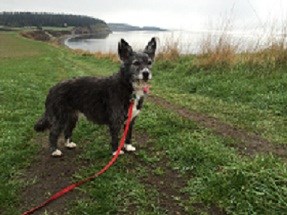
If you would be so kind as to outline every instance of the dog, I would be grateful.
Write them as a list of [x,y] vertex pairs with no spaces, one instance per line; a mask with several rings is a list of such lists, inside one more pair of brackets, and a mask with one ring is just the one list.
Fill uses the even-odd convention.
[[[155,38],[152,38],[143,51],[135,52],[129,44],[122,38],[118,44],[118,54],[121,61],[121,65],[119,71],[113,75],[107,78],[87,77],[81,77],[68,80],[59,83],[50,89],[45,102],[45,111],[43,115],[37,122],[34,127],[36,132],[43,132],[49,129],[49,140],[51,152],[53,157],[58,157],[62,156],[62,151],[58,148],[57,143],[60,136],[63,132],[65,140],[65,147],[72,149],[77,146],[72,140],[72,134],[78,120],[79,114],[82,113],[86,118],[94,123],[102,125],[108,125],[111,137],[111,147],[113,156],[117,150],[119,139],[118,135],[123,126],[125,126],[130,99],[134,99],[133,114],[129,129],[125,142],[124,149],[127,151],[136,151],[136,149],[132,144],[132,130],[137,116],[142,108],[147,89],[149,86],[149,82],[152,78],[151,68],[154,61],[157,44]],[[123,154],[124,150],[119,153]]]

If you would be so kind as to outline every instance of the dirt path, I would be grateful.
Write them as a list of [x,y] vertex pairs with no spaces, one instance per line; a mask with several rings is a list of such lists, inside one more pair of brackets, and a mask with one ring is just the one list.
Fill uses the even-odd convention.
[[[186,215],[190,214],[185,208],[188,204],[190,207],[189,200],[189,195],[181,190],[186,187],[188,182],[192,177],[191,175],[186,175],[184,176],[177,171],[172,168],[169,158],[166,155],[164,150],[160,150],[156,149],[153,145],[149,143],[149,139],[148,134],[142,133],[141,134],[137,133],[135,137],[137,143],[140,147],[140,150],[144,150],[148,154],[150,158],[156,157],[160,160],[152,162],[147,162],[135,154],[130,154],[131,160],[131,164],[136,163],[143,167],[148,174],[140,178],[140,180],[145,187],[147,191],[152,191],[156,190],[158,194],[156,201],[162,210],[164,210],[166,214],[171,215]],[[216,205],[207,206],[202,203],[192,204],[193,210],[193,214],[204,214],[202,213],[213,215],[225,215],[226,213]],[[131,209],[129,213],[124,215],[133,215],[137,213]],[[134,171],[134,165],[131,165],[130,169],[130,171]],[[160,170],[156,174],[155,170]]]
[[196,112],[192,112],[186,108],[172,103],[160,97],[152,95],[153,96],[149,96],[148,100],[153,103],[161,107],[169,110],[176,113],[182,117],[196,122],[202,126],[210,129],[214,131],[214,133],[218,134],[224,137],[230,137],[237,141],[234,146],[238,151],[239,153],[244,155],[253,156],[260,153],[265,154],[271,153],[280,157],[287,161],[287,147],[283,145],[275,144],[272,143],[255,134],[249,133],[241,129],[236,128],[223,122],[218,119]]
[[[63,150],[64,156],[60,158],[54,158],[50,156],[48,148],[47,137],[44,133],[44,135],[40,135],[36,141],[43,143],[43,149],[26,171],[24,176],[24,180],[29,182],[29,186],[25,187],[22,191],[20,212],[23,212],[32,208],[43,202],[53,194],[72,183],[73,175],[84,166],[90,165],[82,160],[77,159],[82,151],[81,147],[74,150]],[[148,189],[157,190],[159,194],[158,198],[159,206],[168,212],[168,214],[187,214],[184,209],[180,204],[180,201],[188,201],[188,194],[181,193],[180,189],[186,186],[187,180],[182,178],[179,173],[170,168],[168,159],[165,157],[158,162],[153,164],[146,163],[134,154],[131,153],[123,156],[129,156],[130,162],[132,164],[136,162],[151,173],[147,177],[139,179]],[[61,198],[36,212],[34,214],[38,215],[46,213],[49,214],[66,214],[69,210],[69,204],[77,200],[84,197],[82,193],[76,190],[74,190]],[[152,154],[156,153],[152,147],[145,145],[148,140],[148,135],[136,134],[135,139],[142,149]],[[155,168],[161,168],[164,174],[156,175],[152,173]],[[134,165],[126,167],[131,171],[135,171]],[[137,214],[132,207],[130,210],[130,214]]]
[[[51,157],[47,145],[47,136],[42,136],[36,140],[44,144],[43,149],[30,166],[26,171],[24,176],[24,180],[30,182],[28,186],[23,189],[21,199],[22,199],[20,211],[23,212],[30,209],[43,202],[50,196],[58,191],[62,188],[72,183],[72,176],[79,170],[84,166],[89,165],[83,161],[78,160],[79,155],[81,154],[82,150],[81,148],[77,148],[74,150],[63,149],[64,156],[60,158],[55,158]],[[68,194],[54,202],[53,202],[46,207],[34,213],[35,214],[43,214],[45,211],[49,214],[66,214],[70,202],[82,197],[80,192],[74,190]]]
[[[21,199],[22,199],[20,211],[23,212],[43,202],[50,196],[64,187],[72,183],[73,175],[84,166],[90,165],[87,162],[77,159],[83,150],[80,147],[75,150],[64,150],[64,156],[60,158],[52,158],[48,152],[46,135],[41,135],[37,141],[44,143],[43,151],[41,152],[27,170],[24,177],[25,181],[33,182],[23,189]],[[139,179],[146,189],[151,191],[156,190],[158,194],[157,199],[158,204],[167,214],[174,215],[182,215],[189,214],[184,207],[185,203],[189,200],[188,194],[181,191],[181,189],[187,186],[187,183],[190,178],[184,177],[178,172],[172,169],[169,160],[165,154],[161,151],[159,155],[156,149],[148,143],[148,135],[136,133],[135,138],[137,143],[141,149],[146,151],[151,156],[160,155],[160,161],[152,163],[146,162],[135,154],[131,153],[123,156],[128,156],[132,164],[137,163],[145,169],[149,174]],[[67,214],[69,210],[69,205],[78,199],[85,198],[81,192],[74,190],[46,207],[33,214],[39,215],[45,213],[54,215],[59,214]],[[194,204],[193,206],[198,213],[204,212],[208,214],[221,215],[225,214],[222,210],[215,206],[207,207],[202,204]],[[134,215],[138,212],[134,208],[130,208],[128,214]],[[161,170],[162,174],[155,174],[154,170],[158,168]],[[131,171],[136,171],[133,165],[126,167]]]
[[[22,190],[22,199],[20,211],[23,212],[43,202],[53,194],[61,189],[72,183],[71,179],[76,172],[89,164],[76,158],[82,153],[82,148],[76,148],[76,150],[64,150],[64,156],[60,158],[54,158],[49,155],[49,151],[47,145],[47,139],[46,135],[42,135],[36,140],[43,143],[44,143],[43,149],[27,170],[24,176],[24,180],[30,182],[29,185]],[[187,179],[182,178],[179,173],[169,167],[169,162],[166,157],[153,164],[146,163],[134,154],[130,153],[123,156],[129,156],[130,162],[132,164],[136,162],[149,172],[148,176],[140,179],[147,189],[156,190],[159,194],[158,198],[159,206],[168,212],[168,214],[187,214],[184,209],[184,207],[180,205],[180,201],[188,201],[188,195],[180,192],[181,188],[186,187]],[[38,215],[46,213],[50,214],[66,214],[69,210],[69,204],[79,199],[84,197],[82,193],[76,190],[74,190],[61,198],[36,212],[34,214]],[[137,133],[135,137],[136,141],[140,146],[142,150],[146,150],[148,154],[158,153],[152,147],[147,145],[148,139],[148,135],[139,134]],[[164,174],[157,175],[152,173],[155,168],[161,168]],[[131,171],[135,171],[134,165],[126,167]],[[137,214],[132,207],[129,211],[129,214]]]
[[[165,155],[160,161],[150,165],[146,167],[147,171],[151,173],[141,179],[142,182],[148,190],[156,190],[158,194],[157,201],[160,207],[164,210],[166,214],[171,215],[187,215],[191,213],[185,210],[185,206],[190,207],[189,200],[189,196],[187,193],[180,191],[187,186],[187,182],[191,179],[181,175],[178,171],[174,170],[170,167],[169,160]],[[226,213],[216,205],[207,206],[202,203],[192,205],[193,214],[198,214],[221,215],[225,215]],[[159,174],[152,173],[155,169],[159,169],[163,172]]]
[[[168,215],[169,214],[177,215],[178,214],[183,215],[188,214],[184,208],[184,202],[188,201],[189,197],[186,193],[181,192],[181,189],[187,186],[188,178],[184,178],[176,171],[171,168],[169,160],[166,155],[161,152],[157,150],[150,144],[148,144],[148,134],[137,134],[136,139],[137,144],[141,146],[141,150],[145,150],[151,157],[157,156],[161,159],[157,162],[149,163],[145,162],[140,158],[133,153],[132,156],[133,162],[140,163],[146,170],[149,174],[139,179],[148,190],[156,190],[158,194],[157,201],[160,207],[166,211]],[[157,174],[154,172],[157,168],[160,172]]]

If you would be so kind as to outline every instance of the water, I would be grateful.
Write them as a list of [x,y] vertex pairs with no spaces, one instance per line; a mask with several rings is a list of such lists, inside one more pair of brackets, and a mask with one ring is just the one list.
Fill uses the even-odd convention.
[[[203,40],[210,40],[212,44],[222,36],[222,32],[218,31],[165,31],[161,32],[157,31],[132,31],[130,32],[114,32],[110,34],[105,38],[100,38],[96,39],[94,38],[65,40],[65,44],[72,49],[80,49],[91,52],[116,53],[118,44],[121,38],[125,39],[133,48],[135,50],[139,50],[144,49],[148,42],[152,37],[156,37],[158,40],[158,45],[159,49],[163,49],[168,43],[173,42],[177,43],[181,53],[197,53],[202,49],[201,45]],[[258,46],[258,39],[260,36],[260,32],[248,31],[237,31],[239,32],[234,31],[230,32],[225,32],[225,37],[233,43],[240,45],[239,50],[244,50],[256,43]]]

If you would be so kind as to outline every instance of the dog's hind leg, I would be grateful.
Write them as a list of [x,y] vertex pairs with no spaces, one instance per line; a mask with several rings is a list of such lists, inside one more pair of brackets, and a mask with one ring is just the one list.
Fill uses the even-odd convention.
[[50,146],[52,153],[51,155],[54,157],[58,157],[62,156],[62,152],[58,149],[57,145],[58,139],[63,129],[61,125],[61,123],[57,122],[55,123],[54,123],[50,130],[49,138]]
[[77,114],[73,114],[69,119],[64,130],[65,142],[66,140],[65,145],[65,147],[71,149],[75,148],[76,147],[76,143],[72,142],[72,134],[73,130],[76,126],[77,120],[78,122],[78,118]]
[[135,121],[136,118],[134,118],[131,122],[129,128],[125,143],[124,147],[127,152],[137,151],[135,150],[137,149],[133,146],[132,145],[132,132]]

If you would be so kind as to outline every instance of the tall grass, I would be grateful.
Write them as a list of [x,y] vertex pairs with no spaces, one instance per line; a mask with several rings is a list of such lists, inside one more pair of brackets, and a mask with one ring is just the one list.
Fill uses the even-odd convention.
[[165,40],[161,42],[159,50],[157,54],[157,60],[166,60],[173,61],[178,60],[181,54],[180,39],[181,38],[175,38],[174,34],[173,36],[172,34],[169,38],[165,38]]
[[276,27],[276,23],[279,23],[275,21],[273,23],[265,26],[264,28],[266,33],[263,35],[261,35],[261,38],[265,38],[265,41],[261,41],[259,37],[256,46],[250,47],[249,51],[241,55],[241,61],[252,66],[258,66],[270,67],[274,68],[280,66],[285,66],[287,63],[287,24],[283,22],[279,27]]
[[283,21],[281,25],[276,24],[279,22],[274,21],[273,24],[266,24],[261,30],[262,33],[251,43],[245,44],[245,48],[243,52],[243,38],[239,38],[235,39],[232,35],[233,27],[231,19],[227,19],[227,21],[223,24],[221,29],[219,29],[220,34],[209,33],[205,38],[203,38],[200,44],[200,50],[195,62],[195,66],[203,68],[220,67],[230,68],[239,64],[244,64],[250,66],[272,67],[272,68],[286,65],[287,61],[287,49],[286,45],[287,39],[287,25]]
[[[278,26],[278,20],[255,29],[253,37],[255,37],[250,43],[246,42],[243,35],[235,37],[234,32],[235,26],[232,18],[227,18],[217,27],[210,29],[216,29],[206,34],[201,40],[198,45],[199,49],[196,54],[193,62],[193,66],[200,69],[221,68],[232,68],[237,65],[256,66],[272,68],[280,66],[285,66],[287,63],[287,21],[283,22]],[[170,61],[175,61],[182,55],[181,50],[181,37],[176,38],[172,36],[161,41],[160,48],[157,55],[157,60]],[[258,35],[256,37],[256,31]]]
[[239,41],[235,41],[230,32],[232,32],[233,28],[231,19],[226,20],[228,21],[222,23],[222,27],[220,27],[217,31],[208,33],[201,41],[199,45],[200,49],[196,59],[195,64],[198,67],[208,68],[215,67],[223,67],[221,66],[229,67],[235,64],[236,60],[236,55],[239,50]]

